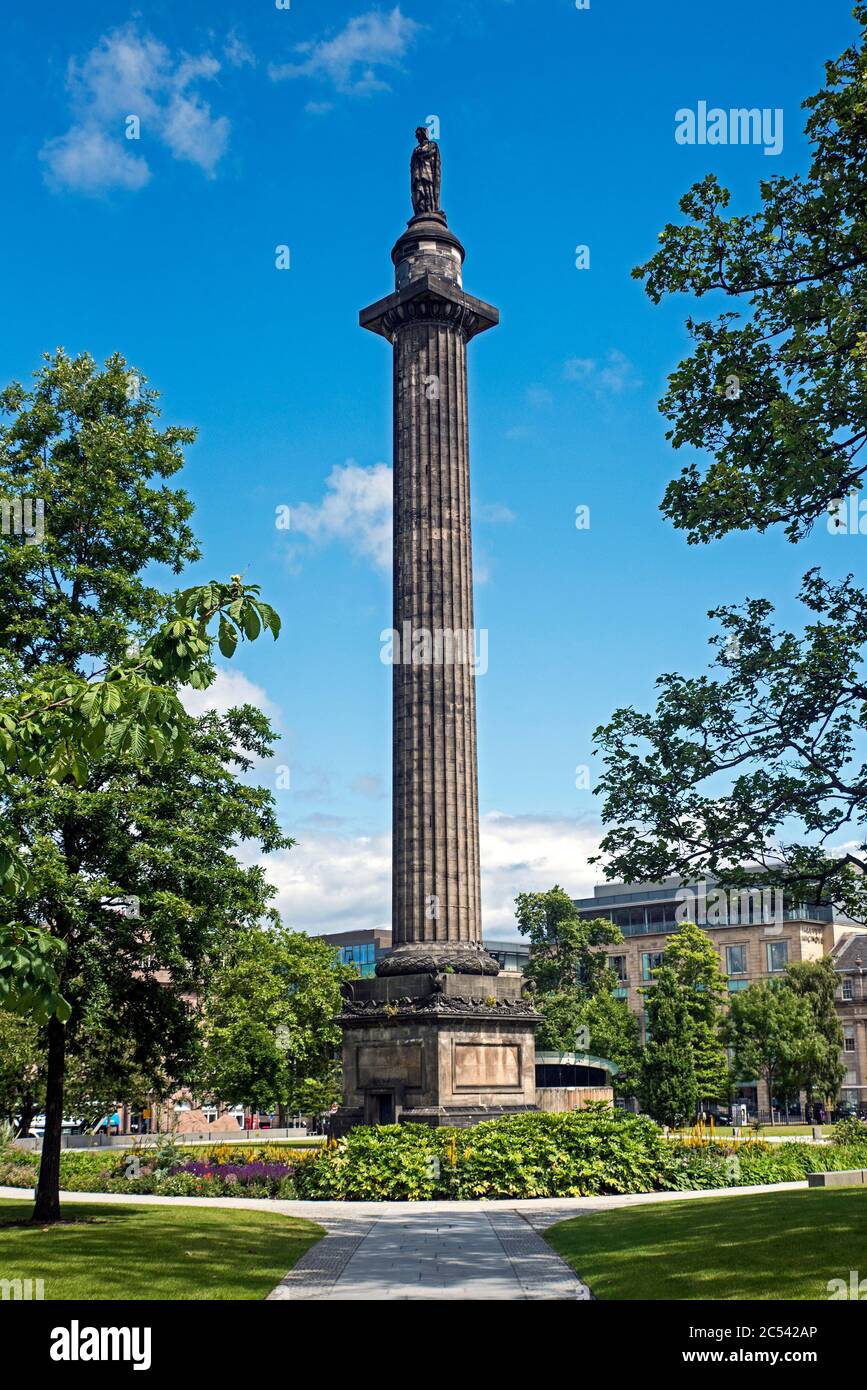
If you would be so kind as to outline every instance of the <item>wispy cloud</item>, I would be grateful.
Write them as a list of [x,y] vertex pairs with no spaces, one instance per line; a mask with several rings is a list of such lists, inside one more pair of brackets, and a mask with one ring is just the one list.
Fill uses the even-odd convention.
[[[114,188],[134,190],[144,187],[152,173],[142,150],[162,146],[176,159],[192,163],[211,178],[228,143],[230,124],[226,116],[216,116],[196,88],[200,82],[213,80],[221,70],[220,62],[209,55],[172,54],[166,46],[131,23],[105,34],[83,60],[71,59],[66,74],[73,123],[64,134],[48,141],[40,152],[50,186],[96,195]],[[129,117],[137,118],[139,139],[130,138]]]
[[232,67],[256,66],[256,59],[255,55],[248,45],[232,30],[225,43],[223,51],[226,60]]
[[270,65],[269,74],[274,81],[306,77],[330,82],[339,92],[355,95],[365,95],[390,88],[377,69],[398,68],[422,26],[402,13],[398,5],[389,12],[371,10],[350,20],[337,34],[297,45],[298,61]]
[[564,363],[563,376],[565,380],[583,383],[599,395],[618,395],[641,386],[642,382],[633,364],[621,351],[612,348],[601,362],[591,358],[571,358]]
[[[315,933],[359,927],[391,927],[391,837],[387,832],[359,835],[341,833],[324,818],[310,819],[291,828],[299,843],[295,848],[261,859],[266,876],[279,889],[276,903],[288,924]],[[585,861],[597,849],[601,831],[596,821],[493,812],[481,817],[482,903],[485,936],[516,936],[514,898],[519,891],[545,890],[557,882],[576,897],[592,893],[593,875]]]
[[393,476],[391,468],[380,462],[366,469],[350,459],[343,465],[334,466],[326,481],[326,494],[319,504],[302,503],[291,510],[292,533],[300,533],[319,546],[335,541],[345,543],[352,552],[371,562],[376,570],[386,572],[392,563],[392,510]]
[[272,720],[279,720],[280,710],[270,699],[265,690],[247,678],[242,672],[218,666],[215,680],[207,689],[198,690],[188,686],[182,687],[179,693],[182,704],[189,714],[196,717],[210,711],[224,714],[231,708],[250,704],[258,708]]
[[507,505],[500,503],[488,503],[475,506],[475,520],[489,524],[506,524],[515,521],[515,514]]

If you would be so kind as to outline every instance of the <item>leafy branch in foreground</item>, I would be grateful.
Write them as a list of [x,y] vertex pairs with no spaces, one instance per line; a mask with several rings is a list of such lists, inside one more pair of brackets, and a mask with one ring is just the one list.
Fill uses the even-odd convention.
[[[863,837],[867,811],[867,767],[863,760],[863,730],[867,693],[864,649],[867,638],[867,595],[848,579],[833,585],[812,570],[805,579],[800,598],[816,616],[800,636],[774,628],[772,604],[762,599],[714,610],[722,631],[710,640],[717,650],[716,676],[663,675],[657,679],[658,700],[652,714],[622,708],[593,736],[607,766],[599,784],[607,832],[600,845],[609,873],[639,880],[712,875],[736,887],[754,883],[759,867],[763,884],[782,886],[796,902],[831,901],[858,920],[867,920],[867,886],[854,857],[829,857],[828,850],[841,836]],[[797,821],[807,842],[790,842]]]
[[[83,787],[94,761],[107,757],[159,763],[177,755],[189,720],[176,693],[180,684],[203,690],[215,679],[211,651],[216,639],[224,657],[233,655],[239,639],[255,640],[265,630],[278,637],[281,621],[273,608],[259,599],[259,586],[245,586],[237,574],[227,583],[212,582],[180,592],[173,610],[139,652],[91,679],[72,670],[49,668],[26,680],[0,699],[0,791],[5,779],[16,775],[37,776],[58,784],[68,781]],[[0,892],[14,893],[26,884],[27,868],[10,835],[0,830]],[[209,630],[215,618],[219,620],[217,640]]]

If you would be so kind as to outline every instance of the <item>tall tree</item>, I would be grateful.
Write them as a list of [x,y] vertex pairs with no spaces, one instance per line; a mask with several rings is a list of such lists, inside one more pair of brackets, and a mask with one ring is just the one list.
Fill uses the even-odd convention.
[[[694,351],[673,371],[661,406],[674,448],[699,451],[666,490],[661,510],[697,544],[737,531],[782,527],[794,543],[825,516],[830,531],[860,530],[867,436],[867,113],[863,97],[867,71],[867,4],[854,9],[860,37],[837,59],[826,64],[826,86],[805,102],[810,159],[804,174],[762,180],[756,210],[729,214],[730,194],[712,174],[693,186],[679,204],[685,220],[665,227],[656,254],[634,271],[654,303],[677,293],[722,301],[717,317],[687,320]],[[769,601],[758,598],[716,608],[715,668],[706,676],[662,675],[654,713],[620,709],[596,735],[606,766],[600,782],[607,832],[601,847],[609,875],[636,879],[709,874],[735,887],[761,881],[782,886],[796,902],[832,901],[859,920],[867,920],[867,878],[850,859],[825,852],[841,837],[860,833],[867,817],[867,770],[861,749],[866,695],[867,592],[848,577],[830,580],[811,568],[799,594],[807,610],[801,634],[777,629]]]
[[0,942],[39,931],[51,938],[44,953],[60,1000],[46,1021],[46,1121],[34,1218],[44,1223],[59,1217],[59,1157],[67,1060],[106,1018],[130,1040],[130,1064],[152,1073],[155,1083],[192,1065],[196,1035],[188,1001],[227,934],[260,918],[270,896],[259,868],[241,869],[231,850],[240,839],[259,840],[265,849],[285,845],[269,794],[246,787],[239,777],[271,747],[267,721],[249,708],[197,722],[186,716],[176,691],[184,681],[201,688],[213,679],[211,623],[218,620],[220,650],[230,657],[238,639],[280,629],[276,614],[239,578],[165,595],[144,576],[157,563],[176,573],[199,556],[187,521],[193,507],[184,493],[165,484],[180,467],[193,430],[157,427],[157,394],[116,355],[100,370],[88,355],[71,360],[62,351],[46,357],[30,391],[15,383],[0,394],[0,488],[14,496],[42,499],[46,512],[45,534],[37,545],[15,535],[0,536],[0,577],[5,599],[0,621],[0,870]]
[[628,1007],[627,1002],[606,991],[600,991],[583,1003],[579,1019],[589,1029],[589,1051],[594,1055],[617,1063],[618,1071],[611,1081],[615,1094],[621,1097],[632,1097],[638,1093],[641,1070],[640,1024]]
[[352,973],[339,963],[338,952],[321,939],[280,927],[268,929],[254,928],[239,938],[216,973],[204,1005],[204,1049],[201,1086],[223,1101],[262,1110],[307,1108],[313,1099],[317,1110],[340,1098],[341,1088],[336,1057],[341,1032],[333,1021],[341,1006],[340,982]]
[[726,976],[721,968],[716,950],[709,936],[697,925],[685,921],[670,938],[663,954],[663,964],[672,970],[675,984],[681,989],[691,1024],[691,1048],[699,1100],[716,1101],[727,1099],[731,1089],[728,1060],[720,1035],[723,1005],[728,997]]
[[600,947],[623,941],[621,930],[605,919],[583,920],[573,902],[559,884],[545,892],[519,893],[516,898],[516,918],[519,932],[530,939],[530,954],[524,977],[535,986],[537,1006],[546,1020],[537,1029],[537,1046],[542,1050],[566,1051],[575,1050],[581,1029],[586,1027],[584,1015],[587,1002],[597,994],[611,991],[617,982]]
[[733,1070],[740,1078],[755,1077],[766,1082],[771,1108],[776,1097],[789,1101],[797,1091],[799,1060],[805,1041],[812,1035],[812,1014],[808,1001],[778,981],[759,980],[751,983],[747,989],[732,995],[729,1013],[723,1027],[723,1036],[733,1051]]
[[693,1118],[700,1097],[692,1046],[694,1030],[686,992],[671,966],[663,965],[655,973],[655,983],[647,992],[646,1006],[649,1036],[643,1052],[640,1090],[641,1104],[658,1122],[672,1126],[681,1126]]
[[843,1029],[835,1007],[835,993],[838,983],[831,959],[826,957],[820,960],[795,962],[788,966],[783,985],[809,1003],[812,1017],[812,1028],[802,1042],[796,1062],[798,1088],[804,1090],[808,1105],[815,1099],[832,1104],[836,1099],[846,1071],[840,1057],[843,1046]]

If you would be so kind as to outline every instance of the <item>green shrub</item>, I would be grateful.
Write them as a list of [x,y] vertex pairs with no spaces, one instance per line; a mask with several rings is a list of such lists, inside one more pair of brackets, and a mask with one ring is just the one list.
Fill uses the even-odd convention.
[[421,1200],[440,1198],[556,1197],[651,1190],[660,1184],[666,1165],[666,1143],[658,1126],[648,1119],[597,1104],[584,1110],[558,1114],[530,1113],[482,1123],[464,1130],[438,1129],[415,1125],[357,1127],[335,1145],[305,1158],[296,1166],[295,1185],[299,1198],[363,1200]]
[[833,1128],[833,1138],[835,1143],[844,1145],[851,1144],[862,1144],[867,1143],[867,1124],[857,1116],[852,1115],[838,1121]]

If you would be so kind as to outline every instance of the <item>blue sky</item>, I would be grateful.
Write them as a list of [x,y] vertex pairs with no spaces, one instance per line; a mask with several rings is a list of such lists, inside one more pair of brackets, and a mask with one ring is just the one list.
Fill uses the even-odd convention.
[[[200,427],[182,479],[195,501],[204,559],[190,580],[244,571],[285,618],[281,641],[244,648],[212,693],[218,703],[249,694],[271,711],[283,737],[277,759],[258,776],[291,784],[277,789],[282,821],[301,844],[270,864],[286,921],[313,931],[389,924],[390,670],[380,662],[380,631],[389,626],[390,348],[357,327],[358,309],[392,290],[390,248],[409,216],[408,163],[415,125],[437,116],[443,161],[442,205],[467,250],[464,287],[501,308],[501,326],[470,346],[471,437],[476,561],[476,624],[489,632],[489,671],[477,681],[485,931],[510,934],[514,892],[560,882],[577,894],[590,891],[597,874],[586,862],[599,836],[598,800],[574,786],[576,765],[591,764],[591,731],[620,704],[648,704],[658,672],[704,667],[710,606],[764,593],[794,622],[799,576],[814,562],[844,573],[855,541],[818,534],[796,548],[777,535],[734,537],[705,548],[689,547],[656,510],[665,484],[686,461],[669,450],[655,402],[686,346],[687,301],[653,308],[628,271],[649,256],[688,185],[713,169],[732,190],[734,209],[750,209],[759,179],[804,167],[801,100],[822,85],[823,67],[855,34],[847,0],[767,6],[597,0],[580,12],[572,0],[465,0],[438,6],[341,0],[140,5],[44,2],[6,10],[2,69],[4,319],[0,379],[26,378],[47,348],[123,354],[162,391],[165,420]],[[675,111],[698,105],[783,109],[783,151],[676,143]],[[590,246],[590,269],[575,269],[576,245]],[[576,506],[590,506],[590,529],[575,530]],[[276,528],[276,508],[292,508],[291,530]],[[290,247],[291,269],[276,269],[275,250]],[[126,139],[129,115],[140,118],[140,139]]]

